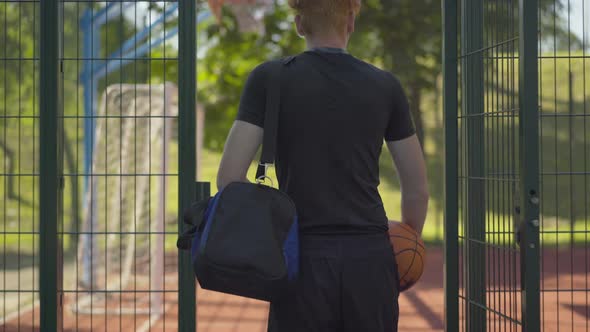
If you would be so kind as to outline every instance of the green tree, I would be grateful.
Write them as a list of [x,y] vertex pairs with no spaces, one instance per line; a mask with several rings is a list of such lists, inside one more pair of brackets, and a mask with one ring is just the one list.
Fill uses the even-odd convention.
[[[33,121],[32,116],[36,113],[38,98],[36,76],[38,79],[38,72],[35,59],[39,54],[38,29],[39,7],[34,3],[15,3],[5,2],[0,5],[0,22],[4,28],[0,35],[0,43],[3,47],[0,53],[0,116],[0,148],[4,157],[3,173],[7,174],[26,173],[32,173],[33,169],[30,163],[21,158],[23,149],[28,150],[29,144],[19,141],[33,132]],[[15,176],[6,176],[5,196],[10,200],[16,200],[27,205],[31,204],[32,195],[25,195],[16,188]]]
[[[425,90],[434,91],[436,79],[440,72],[439,60],[441,56],[441,28],[440,1],[428,0],[399,0],[395,1],[377,0],[369,0],[364,2],[357,23],[357,33],[353,35],[351,42],[351,49],[354,53],[381,65],[385,69],[391,71],[400,79],[406,90],[408,97],[418,136],[424,142],[424,128],[421,109],[422,95]],[[365,40],[373,41],[369,46]]]
[[208,48],[204,56],[198,59],[198,101],[203,104],[207,112],[205,134],[205,144],[209,147],[215,149],[221,149],[228,131],[236,115],[242,88],[247,77],[255,66],[267,60],[291,54],[295,54],[303,50],[303,39],[296,35],[292,26],[292,14],[285,4],[278,4],[273,12],[264,18],[264,34],[240,31],[236,18],[228,9],[224,8],[221,25],[212,25],[201,35],[202,39],[206,39]]

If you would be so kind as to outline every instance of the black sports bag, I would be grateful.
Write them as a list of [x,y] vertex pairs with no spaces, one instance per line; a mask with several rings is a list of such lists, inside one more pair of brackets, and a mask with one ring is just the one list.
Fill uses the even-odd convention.
[[190,250],[196,276],[202,288],[215,291],[268,301],[276,299],[285,293],[291,281],[297,277],[299,265],[299,251],[298,226],[295,205],[285,193],[264,184],[269,179],[266,174],[268,167],[274,163],[276,146],[280,103],[280,74],[282,67],[290,62],[289,58],[280,62],[274,63],[267,88],[266,107],[262,154],[256,177],[256,183],[231,183],[220,192],[207,200],[194,203],[185,213],[184,222],[192,226],[178,239],[177,247],[182,250]]

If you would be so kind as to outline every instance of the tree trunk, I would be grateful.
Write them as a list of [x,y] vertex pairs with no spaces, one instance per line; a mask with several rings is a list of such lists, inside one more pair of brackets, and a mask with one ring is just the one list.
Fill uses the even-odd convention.
[[15,153],[4,141],[0,140],[0,147],[4,152],[4,158],[6,159],[7,169],[4,170],[5,175],[6,187],[6,196],[8,199],[15,200],[19,201],[22,205],[33,206],[31,201],[20,196],[20,193],[16,193],[15,187],[14,180],[16,176],[15,163]]
[[402,82],[406,82],[407,85],[404,88],[408,95],[409,106],[412,117],[413,118],[417,136],[421,144],[423,151],[424,149],[424,128],[421,109],[422,85],[420,81],[419,75],[417,75],[418,67],[414,59],[408,56],[407,52],[402,52],[398,47],[394,47],[395,43],[392,41],[386,49],[392,50],[390,54],[391,68],[399,68],[397,72],[398,77],[402,78]]
[[416,133],[424,151],[424,129],[421,108],[421,87],[418,81],[414,81],[410,84],[409,91],[409,99],[410,109],[414,122],[416,130]]
[[14,199],[18,198],[14,191],[14,184],[13,179],[15,178],[11,174],[15,174],[14,156],[14,152],[4,141],[0,140],[0,147],[4,152],[5,160],[6,158],[7,169],[4,170],[4,173],[8,176],[5,176],[6,186],[6,196],[10,199]]

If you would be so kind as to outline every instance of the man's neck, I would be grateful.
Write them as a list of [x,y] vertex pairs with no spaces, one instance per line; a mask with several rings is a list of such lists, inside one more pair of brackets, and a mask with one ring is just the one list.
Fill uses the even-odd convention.
[[347,45],[347,40],[340,38],[334,37],[332,38],[319,38],[315,39],[311,38],[307,39],[307,45],[308,49],[327,48],[342,49],[346,49]]

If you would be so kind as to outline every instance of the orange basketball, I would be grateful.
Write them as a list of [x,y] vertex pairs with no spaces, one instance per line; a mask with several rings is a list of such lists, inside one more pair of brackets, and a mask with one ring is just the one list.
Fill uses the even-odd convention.
[[389,222],[389,235],[394,251],[398,267],[400,282],[400,291],[404,291],[410,288],[419,280],[423,273],[426,255],[424,242],[413,228],[409,225],[395,222]]

